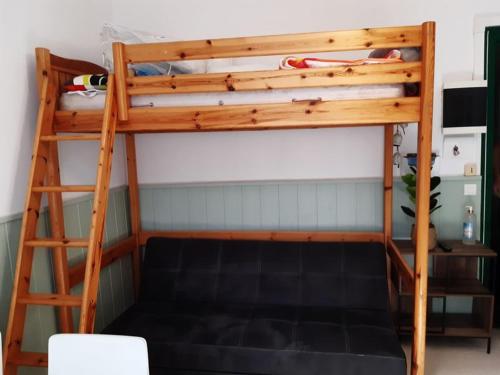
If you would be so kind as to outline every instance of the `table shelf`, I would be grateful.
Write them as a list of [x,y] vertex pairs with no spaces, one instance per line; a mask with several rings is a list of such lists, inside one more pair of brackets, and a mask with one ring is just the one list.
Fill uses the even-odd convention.
[[[497,254],[492,250],[479,243],[474,245],[465,245],[459,240],[445,241],[447,246],[452,248],[451,252],[446,252],[439,248],[429,251],[429,257],[432,257],[432,267],[428,281],[427,335],[432,336],[483,338],[487,340],[487,352],[490,353],[493,321],[494,295],[494,285]],[[413,288],[398,280],[398,313],[397,324],[400,334],[411,334],[412,330],[413,296]],[[454,297],[470,297],[472,301],[471,312],[463,313],[447,311],[447,300]],[[395,242],[402,254],[407,256],[414,254],[414,248],[410,240],[397,240]],[[440,299],[441,312],[432,309],[434,299]]]

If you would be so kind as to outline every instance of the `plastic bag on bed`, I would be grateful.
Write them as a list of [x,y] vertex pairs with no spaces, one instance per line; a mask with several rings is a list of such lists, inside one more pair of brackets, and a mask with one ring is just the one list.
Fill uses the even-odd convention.
[[[154,35],[147,32],[133,30],[122,26],[107,23],[103,25],[101,33],[101,43],[104,67],[111,72],[113,71],[113,57],[112,46],[113,42],[121,42],[126,44],[155,43],[171,41],[173,39],[163,36]],[[172,63],[167,62],[135,64],[131,66],[136,75],[155,75],[176,74],[205,73],[205,61],[184,61]]]

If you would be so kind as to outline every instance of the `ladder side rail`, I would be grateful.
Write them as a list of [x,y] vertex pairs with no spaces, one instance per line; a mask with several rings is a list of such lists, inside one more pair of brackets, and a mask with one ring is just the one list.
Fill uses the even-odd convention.
[[26,316],[27,306],[17,302],[18,298],[29,293],[34,248],[26,245],[25,241],[35,238],[38,218],[40,213],[41,199],[42,193],[32,191],[32,187],[42,185],[47,167],[47,163],[49,151],[47,143],[39,143],[40,136],[50,134],[56,105],[56,94],[57,90],[53,82],[46,73],[42,78],[40,102],[33,148],[32,161],[29,176],[27,194],[21,229],[12,294],[5,340],[4,357],[5,375],[14,375],[18,366],[8,361],[20,353],[24,331],[24,325]]
[[92,212],[91,223],[91,227],[85,272],[79,328],[80,333],[92,333],[94,328],[100,269],[103,246],[103,238],[109,188],[113,149],[117,119],[116,103],[114,85],[114,77],[111,73],[108,79],[108,83],[103,122],[101,145],[99,153],[98,166],[96,180],[96,188]]
[[[56,247],[52,251],[53,268],[56,292],[61,295],[69,295],[70,291],[67,247]],[[65,238],[64,216],[62,192],[52,192],[48,194],[48,208],[50,227],[52,238],[62,239]],[[47,166],[46,184],[50,186],[61,186],[59,157],[58,150],[58,146],[55,142],[49,144]],[[59,96],[60,74],[52,69],[52,58],[49,50],[41,48],[37,48],[35,52],[37,57],[37,72],[48,72],[54,81],[54,85],[57,89],[56,95]],[[60,331],[64,333],[69,333],[73,332],[73,328],[72,309],[67,306],[62,306],[58,308],[58,326]],[[56,136],[52,126],[49,136],[45,135],[41,137],[40,142],[44,137]]]

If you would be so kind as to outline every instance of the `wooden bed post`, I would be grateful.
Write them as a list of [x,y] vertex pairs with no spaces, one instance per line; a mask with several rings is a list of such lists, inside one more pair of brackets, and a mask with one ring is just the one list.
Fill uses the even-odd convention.
[[427,22],[422,25],[422,62],[421,101],[420,105],[421,119],[418,125],[417,193],[416,210],[416,234],[414,300],[414,326],[412,352],[412,362],[411,375],[423,375],[425,362],[426,328],[427,289],[428,275],[428,248],[429,216],[430,179],[431,171],[432,131],[434,72],[435,22]]
[[127,83],[126,79],[128,75],[128,68],[127,64],[125,60],[125,51],[124,44],[116,41],[113,45],[114,66],[116,81],[116,91],[118,111],[118,119],[121,121],[128,121],[128,111],[130,107],[130,99],[127,94]]
[[[392,239],[392,225],[393,193],[393,128],[393,124],[384,126],[384,177],[383,181],[384,193],[384,209],[383,228],[384,242],[387,249],[389,243]],[[393,306],[393,284],[391,276],[392,272],[392,261],[389,253],[387,253],[387,279],[389,295],[389,300],[390,306]]]
[[135,237],[136,241],[135,247],[132,253],[133,277],[135,296],[138,297],[140,285],[140,269],[141,265],[140,246],[140,238],[141,230],[140,213],[139,192],[137,170],[135,140],[134,134],[127,133],[125,136],[126,142],[127,164],[130,209],[131,233]]
[[389,240],[392,239],[392,221],[393,199],[393,124],[384,126],[384,201],[384,235],[386,247]]

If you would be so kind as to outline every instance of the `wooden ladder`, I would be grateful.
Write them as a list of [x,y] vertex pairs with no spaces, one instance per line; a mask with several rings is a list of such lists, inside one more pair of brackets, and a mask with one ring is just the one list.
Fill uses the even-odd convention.
[[[93,333],[95,317],[106,210],[107,206],[114,139],[117,121],[113,75],[109,76],[101,134],[89,135],[57,135],[53,127],[58,93],[58,80],[57,75],[50,74],[50,53],[46,50],[37,50],[37,63],[45,68],[39,76],[40,105],[37,122],[25,209],[23,216],[13,289],[4,349],[4,365],[6,375],[15,375],[19,366],[47,367],[48,357],[46,353],[25,352],[21,350],[28,304],[58,307],[59,330],[63,332],[74,332],[71,308],[80,307],[79,333]],[[100,145],[95,185],[62,185],[59,172],[58,141],[99,141]],[[93,192],[94,196],[89,237],[82,239],[66,238],[64,230],[63,203],[62,196],[63,192]],[[50,248],[52,254],[56,294],[30,292],[30,282],[35,248]],[[83,295],[71,295],[67,259],[68,248],[87,248]],[[47,193],[51,234],[51,238],[37,238],[36,233],[37,223],[39,218],[43,193]]]

